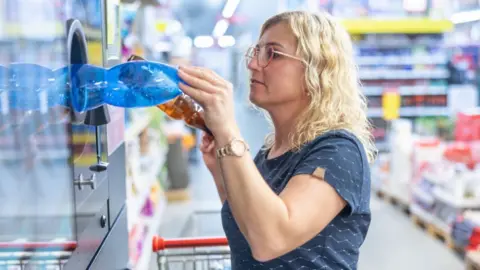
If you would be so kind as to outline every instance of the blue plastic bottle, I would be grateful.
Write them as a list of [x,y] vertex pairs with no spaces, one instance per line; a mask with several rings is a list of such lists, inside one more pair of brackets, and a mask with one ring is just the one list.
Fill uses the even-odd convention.
[[126,108],[143,107],[148,107],[162,104],[177,97],[182,93],[178,87],[179,79],[176,68],[160,63],[145,61],[134,61],[123,63],[106,70],[102,68],[90,65],[73,65],[71,69],[72,75],[72,103],[75,110],[81,112],[95,108],[105,104]]
[[178,87],[179,79],[176,68],[165,64],[146,61],[133,61],[117,65],[109,69],[87,64],[76,64],[54,70],[36,64],[22,63],[16,63],[0,68],[0,74],[3,78],[0,82],[7,89],[0,89],[7,92],[9,108],[20,110],[40,110],[57,106],[71,106],[78,112],[84,112],[106,104],[127,108],[156,106],[173,99],[182,93]]

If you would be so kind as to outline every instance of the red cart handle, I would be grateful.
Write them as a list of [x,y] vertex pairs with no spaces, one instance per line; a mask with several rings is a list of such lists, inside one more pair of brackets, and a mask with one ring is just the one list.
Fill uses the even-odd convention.
[[19,251],[25,250],[46,249],[50,249],[67,251],[71,251],[75,250],[77,246],[77,242],[73,241],[67,241],[63,242],[0,242],[0,250],[21,250]]
[[200,247],[223,246],[227,246],[228,244],[226,237],[221,237],[199,238],[187,238],[169,239],[165,239],[159,236],[154,236],[152,240],[152,248],[153,252],[157,252],[162,250],[174,248],[187,248]]

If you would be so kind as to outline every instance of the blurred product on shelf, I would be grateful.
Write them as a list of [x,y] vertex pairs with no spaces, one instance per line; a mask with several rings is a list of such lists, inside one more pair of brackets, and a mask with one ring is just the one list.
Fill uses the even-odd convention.
[[[428,131],[430,136],[423,136],[412,132],[412,126],[408,120],[402,119],[392,121],[392,128],[389,134],[390,151],[387,155],[382,153],[372,169],[374,180],[372,185],[374,189],[404,205],[410,210],[413,219],[427,227],[428,231],[441,236],[449,246],[466,251],[474,249],[480,244],[478,239],[480,230],[479,226],[480,196],[480,141],[477,135],[479,127],[474,126],[479,109],[460,111],[453,125]],[[435,125],[428,122],[421,130],[428,130],[429,125]],[[417,120],[416,125],[422,125]]]
[[[449,72],[447,68],[448,56],[447,50],[442,45],[443,41],[442,28],[443,22],[439,21],[439,27],[434,33],[422,34],[419,28],[418,34],[366,34],[355,39],[355,47],[364,93],[368,98],[369,115],[374,126],[374,137],[380,150],[388,150],[387,135],[394,133],[387,131],[390,125],[385,122],[399,117],[413,120],[412,132],[417,133],[420,127],[416,119],[428,116],[437,118],[449,115],[448,104],[448,84]],[[399,106],[390,104],[390,108],[386,109],[386,95],[390,95],[395,92],[399,99]],[[391,96],[389,103],[393,103],[395,95]],[[398,23],[406,23],[407,20]],[[435,25],[435,21],[430,22]]]
[[452,226],[452,235],[454,242],[456,246],[461,247],[466,251],[476,251],[480,249],[480,211],[467,210],[462,214],[457,217]]
[[151,249],[149,244],[154,234],[156,234],[166,202],[162,186],[166,181],[166,176],[165,172],[167,147],[166,138],[162,130],[165,120],[156,108],[140,109],[126,109],[126,124],[127,158],[126,162],[127,170],[127,192],[128,218],[130,259],[130,263],[138,269],[146,269],[146,265],[150,262]]
[[390,165],[390,171],[389,186],[387,187],[388,193],[398,198],[405,204],[408,204],[409,198],[409,194],[408,185],[411,180],[412,170],[412,166],[410,158],[412,153],[413,148],[411,143],[413,139],[412,136],[412,125],[410,121],[403,119],[399,119],[392,122],[392,135],[390,138],[391,150],[390,154],[391,158]]
[[457,117],[457,123],[455,129],[455,139],[458,141],[480,141],[480,110],[476,109],[477,110],[471,110],[464,112],[460,112]]

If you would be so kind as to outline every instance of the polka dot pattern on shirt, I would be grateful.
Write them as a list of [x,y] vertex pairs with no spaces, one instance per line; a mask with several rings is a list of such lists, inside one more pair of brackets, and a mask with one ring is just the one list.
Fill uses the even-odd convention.
[[293,176],[303,174],[313,174],[318,167],[325,170],[324,180],[332,186],[347,203],[347,207],[320,232],[312,239],[303,245],[280,257],[267,262],[259,262],[254,259],[247,242],[240,231],[232,215],[227,201],[222,208],[222,223],[229,242],[232,255],[232,269],[238,270],[261,269],[276,270],[297,269],[353,270],[357,268],[359,249],[363,243],[369,227],[371,218],[369,203],[370,199],[370,172],[365,151],[357,138],[349,132],[343,131],[332,131],[322,135],[295,152],[288,152],[274,159],[267,159],[267,151],[262,150],[255,156],[255,163],[261,174],[272,190],[278,194],[282,191]]

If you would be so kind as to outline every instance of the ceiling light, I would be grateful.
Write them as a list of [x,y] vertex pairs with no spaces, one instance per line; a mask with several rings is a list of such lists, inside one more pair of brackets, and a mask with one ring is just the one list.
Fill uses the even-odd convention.
[[227,3],[226,3],[222,12],[222,16],[225,18],[229,18],[232,17],[235,12],[236,9],[240,1],[241,0],[227,0]]
[[214,6],[215,6],[219,5],[222,1],[223,0],[208,0],[209,5]]
[[197,36],[194,40],[194,46],[198,48],[208,48],[214,45],[214,39],[210,36]]
[[230,47],[235,45],[235,38],[232,36],[222,36],[218,38],[218,45],[223,48]]
[[215,37],[219,37],[223,36],[226,32],[229,26],[229,22],[227,20],[223,19],[217,22],[213,30],[213,36]]
[[480,10],[474,10],[470,11],[467,11],[455,13],[451,16],[451,21],[455,24],[459,24],[471,22],[480,20]]

